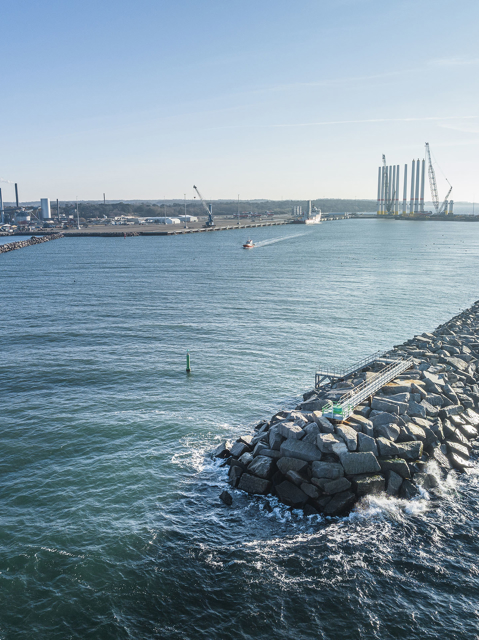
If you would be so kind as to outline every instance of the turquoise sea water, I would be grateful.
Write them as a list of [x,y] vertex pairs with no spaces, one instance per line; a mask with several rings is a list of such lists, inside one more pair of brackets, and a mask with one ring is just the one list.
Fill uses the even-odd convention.
[[[235,492],[233,509],[218,501],[227,474],[209,455],[221,438],[248,433],[256,421],[292,404],[312,385],[317,364],[344,364],[433,328],[479,298],[479,225],[349,219],[310,227],[294,226],[252,229],[255,250],[243,251],[244,230],[170,237],[67,238],[0,255],[2,315],[0,505],[0,638],[160,638],[177,639],[272,638],[475,638],[477,633],[478,476],[474,473],[444,487],[443,501],[422,499],[412,504],[376,499],[346,519],[329,522],[305,519],[279,508],[268,514],[262,500]],[[185,376],[185,350],[190,349],[193,373]]]

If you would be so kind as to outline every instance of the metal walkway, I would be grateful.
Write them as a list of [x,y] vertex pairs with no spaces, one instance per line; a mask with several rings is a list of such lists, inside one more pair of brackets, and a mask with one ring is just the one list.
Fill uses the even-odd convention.
[[336,368],[322,369],[318,370],[315,375],[315,389],[319,388],[326,379],[334,380],[346,378],[362,369],[375,363],[381,356],[383,352],[379,351],[374,354],[367,357],[343,369]]
[[380,389],[413,365],[413,357],[405,359],[397,360],[389,364],[369,380],[364,382],[342,396],[337,403],[330,401],[322,408],[322,415],[328,418],[338,421],[346,420],[352,413],[356,407],[368,398],[372,396]]

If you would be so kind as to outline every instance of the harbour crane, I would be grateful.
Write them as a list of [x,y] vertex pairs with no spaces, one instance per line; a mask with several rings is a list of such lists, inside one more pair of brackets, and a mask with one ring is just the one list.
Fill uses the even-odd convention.
[[208,218],[206,222],[206,227],[214,227],[215,223],[212,214],[212,207],[211,203],[208,207],[205,202],[198,189],[194,184],[193,187],[197,193],[200,200],[208,216]]
[[425,142],[426,152],[426,159],[428,163],[428,173],[430,185],[432,199],[435,210],[435,215],[441,215],[443,214],[447,204],[449,196],[452,190],[452,187],[446,177],[446,180],[450,187],[448,192],[444,200],[440,206],[436,180],[434,168],[432,162],[430,150],[429,143]]
[[384,203],[386,211],[389,215],[393,210],[393,208],[396,195],[396,190],[392,193],[390,193],[389,177],[388,172],[388,168],[386,162],[386,157],[383,153],[382,158],[383,163],[383,167],[384,199]]

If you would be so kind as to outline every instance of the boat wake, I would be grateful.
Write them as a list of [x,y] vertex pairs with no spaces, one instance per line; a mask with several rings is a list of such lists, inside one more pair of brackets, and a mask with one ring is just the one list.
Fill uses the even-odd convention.
[[310,231],[308,232],[295,234],[288,236],[276,238],[271,239],[262,241],[255,243],[255,248],[261,247],[276,243],[282,241],[287,240],[298,237],[307,235],[312,232]]

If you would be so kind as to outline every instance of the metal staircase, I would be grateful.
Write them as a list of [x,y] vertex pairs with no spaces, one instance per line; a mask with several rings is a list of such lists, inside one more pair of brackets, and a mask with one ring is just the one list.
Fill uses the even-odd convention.
[[373,395],[380,389],[406,370],[413,366],[413,357],[394,361],[385,367],[373,377],[341,396],[338,402],[328,401],[322,410],[322,415],[330,419],[341,421],[345,420],[351,415],[355,408],[365,400]]
[[375,363],[381,356],[383,352],[379,351],[374,354],[369,356],[368,356],[346,368],[341,369],[337,368],[326,368],[318,370],[315,375],[315,388],[318,389],[323,384],[326,379],[335,380],[346,378],[350,376],[354,373],[362,369]]

